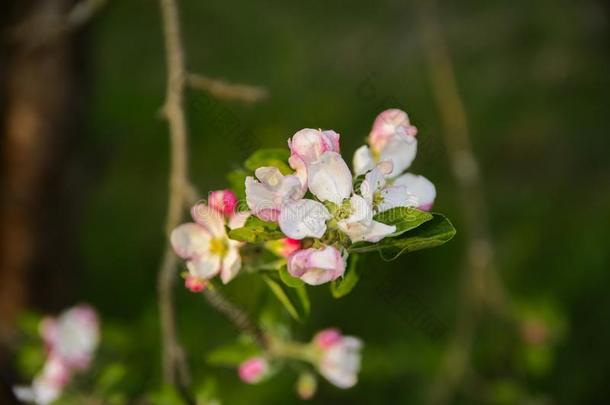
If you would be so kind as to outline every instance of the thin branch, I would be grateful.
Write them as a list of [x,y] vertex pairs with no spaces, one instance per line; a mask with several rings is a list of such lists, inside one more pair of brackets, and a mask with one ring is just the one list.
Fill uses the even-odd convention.
[[180,387],[190,386],[190,377],[184,353],[178,342],[174,311],[174,302],[173,289],[176,276],[177,259],[169,242],[169,234],[180,223],[191,187],[188,180],[187,140],[188,134],[184,109],[184,78],[186,74],[176,0],[160,0],[160,4],[166,52],[167,78],[166,98],[164,106],[164,113],[169,124],[170,146],[170,168],[167,215],[165,229],[168,239],[158,277],[158,285],[162,348],[163,374],[165,383],[176,386],[176,376],[179,377]]
[[489,229],[487,207],[485,202],[479,166],[471,144],[467,116],[458,88],[451,58],[437,15],[435,0],[420,0],[422,39],[434,95],[442,120],[444,140],[451,165],[452,172],[458,187],[461,209],[464,215],[465,234],[467,239],[467,254],[464,265],[456,334],[449,347],[441,372],[432,385],[429,403],[434,404],[448,403],[470,369],[470,358],[473,344],[474,332],[481,310],[486,307],[503,315],[507,309],[507,299],[501,281],[498,276],[494,262],[494,248]]
[[210,305],[228,318],[237,328],[251,336],[262,349],[267,350],[268,348],[268,343],[267,338],[263,331],[251,321],[246,313],[241,309],[229,301],[218,291],[209,289],[205,289],[203,293],[204,296]]
[[234,101],[240,101],[248,103],[253,103],[261,101],[267,98],[268,94],[267,90],[261,87],[244,84],[231,83],[220,79],[211,78],[200,74],[189,73],[187,76],[187,82],[190,87],[207,92],[219,99]]

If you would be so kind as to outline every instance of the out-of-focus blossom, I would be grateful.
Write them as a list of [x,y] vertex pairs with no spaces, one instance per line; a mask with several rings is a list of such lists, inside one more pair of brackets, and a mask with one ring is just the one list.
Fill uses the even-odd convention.
[[306,191],[301,188],[301,182],[297,176],[293,175],[284,176],[276,167],[260,167],[255,172],[255,178],[250,176],[246,178],[245,184],[246,190],[246,201],[252,213],[261,219],[267,221],[277,221],[279,215],[282,208],[287,202],[301,199]]
[[247,360],[240,364],[238,371],[239,376],[241,380],[247,383],[251,384],[255,384],[261,381],[269,370],[269,365],[266,359],[262,357],[255,357]]
[[40,332],[47,350],[47,359],[41,372],[35,376],[30,386],[18,386],[13,388],[14,394],[20,401],[42,405],[50,404],[58,399],[75,371],[82,371],[89,367],[94,353],[99,342],[99,321],[96,313],[89,305],[81,304],[66,311],[57,318],[46,317],[42,320],[40,326]]
[[312,129],[303,129],[294,134],[292,138],[287,141],[291,152],[289,160],[289,164],[295,171],[302,185],[302,189],[306,189],[308,182],[308,165],[315,163],[319,160],[322,154],[329,151],[338,153],[340,152],[339,139],[339,134],[331,130],[324,131]]
[[66,311],[57,318],[44,318],[41,324],[41,334],[51,358],[55,361],[61,361],[70,369],[86,369],[89,365],[99,341],[99,327],[97,315],[91,307],[85,304],[81,304]]
[[214,209],[226,216],[231,217],[234,213],[238,202],[236,194],[232,190],[225,189],[211,192],[209,196],[209,206]]
[[288,272],[294,277],[301,279],[304,282],[311,285],[319,285],[336,279],[344,274],[345,268],[345,261],[340,252],[335,248],[331,246],[326,246],[320,249],[310,248],[297,251],[288,258],[287,265]]
[[315,376],[311,373],[307,372],[308,373],[302,373],[299,377],[297,381],[297,393],[299,397],[303,400],[307,400],[312,399],[315,394],[317,390],[317,381]]
[[302,245],[301,240],[294,239],[290,238],[284,238],[279,240],[269,241],[265,243],[265,247],[276,255],[284,258],[288,258],[291,254],[300,249]]
[[340,388],[349,388],[353,386],[357,383],[357,375],[360,369],[362,343],[359,339],[352,336],[343,336],[337,329],[328,329],[318,333],[314,338],[314,344],[318,346],[321,351],[321,355],[318,366],[321,375],[333,384]]
[[[174,250],[176,254],[187,261],[187,268],[191,277],[187,277],[187,288],[194,287],[195,291],[199,289],[198,285],[218,274],[225,285],[236,276],[241,267],[241,260],[239,249],[242,243],[228,238],[225,228],[225,218],[220,212],[203,204],[197,204],[192,208],[191,213],[195,223],[182,224],[172,231],[170,238]],[[229,225],[242,225],[245,220],[243,214],[236,214],[229,221]]]

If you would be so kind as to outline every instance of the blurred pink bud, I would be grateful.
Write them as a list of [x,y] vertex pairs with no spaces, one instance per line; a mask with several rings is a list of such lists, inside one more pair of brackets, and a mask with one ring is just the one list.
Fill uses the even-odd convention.
[[228,217],[232,216],[234,212],[237,205],[238,200],[236,194],[232,191],[228,189],[222,190],[214,191],[209,194],[209,206],[212,208]]
[[290,256],[287,262],[288,272],[294,277],[299,278],[306,283],[312,285],[319,285],[334,280],[343,275],[345,268],[345,262],[340,253],[337,249],[331,246],[326,246],[320,249],[310,248],[297,251]]
[[338,329],[334,328],[329,328],[318,332],[314,337],[314,343],[321,348],[324,349],[330,348],[333,345],[341,341],[342,337],[341,333]]
[[185,287],[190,291],[194,293],[198,293],[204,290],[204,289],[206,285],[206,280],[196,276],[187,273],[185,276]]
[[265,358],[260,357],[255,357],[247,360],[240,364],[238,371],[239,376],[241,380],[249,384],[255,384],[261,381],[269,369],[269,366]]
[[547,326],[545,322],[539,319],[530,319],[523,322],[521,326],[521,335],[526,344],[534,346],[539,346],[544,344],[548,341],[549,335],[549,331]]

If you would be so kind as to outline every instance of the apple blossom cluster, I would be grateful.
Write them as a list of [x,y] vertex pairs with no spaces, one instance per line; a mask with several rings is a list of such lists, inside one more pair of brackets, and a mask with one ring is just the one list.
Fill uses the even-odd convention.
[[[293,356],[298,359],[307,359],[316,370],[327,380],[337,387],[344,389],[353,387],[357,382],[357,377],[360,369],[362,341],[354,336],[344,336],[337,328],[330,328],[318,332],[309,344],[293,344],[287,357]],[[256,384],[271,376],[275,370],[271,363],[275,359],[262,356],[256,356],[246,360],[239,365],[238,373],[241,380],[250,384]],[[298,381],[297,390],[303,399],[309,399],[314,395],[316,388],[315,378],[308,373]],[[283,351],[279,350],[279,357],[285,355]]]
[[405,172],[415,158],[417,147],[416,128],[410,124],[407,114],[400,110],[393,109],[382,112],[375,121],[366,146],[359,147],[354,156],[354,175],[364,177],[359,185],[354,185],[354,176],[340,154],[339,134],[331,130],[302,129],[287,141],[291,153],[288,162],[294,173],[285,175],[276,167],[270,166],[257,168],[253,175],[246,178],[245,187],[247,204],[252,214],[264,221],[277,222],[284,235],[295,240],[314,239],[313,247],[297,251],[288,258],[288,273],[310,285],[319,285],[336,279],[344,274],[347,256],[346,246],[361,241],[376,243],[396,232],[396,227],[375,220],[373,216],[398,207],[417,207],[423,210],[430,210],[437,194],[434,185],[424,177]]
[[86,370],[90,364],[99,341],[99,322],[95,310],[86,304],[81,304],[64,311],[58,318],[45,317],[40,324],[40,333],[45,345],[47,356],[46,361],[41,371],[33,380],[31,386],[20,386],[14,387],[14,393],[20,401],[43,405],[51,403],[61,396],[63,389],[69,382],[73,373]]

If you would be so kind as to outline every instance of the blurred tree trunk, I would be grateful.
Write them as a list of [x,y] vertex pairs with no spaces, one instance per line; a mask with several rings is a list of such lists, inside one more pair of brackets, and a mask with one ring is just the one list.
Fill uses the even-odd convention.
[[[0,355],[15,335],[14,321],[26,304],[39,308],[56,309],[65,298],[73,254],[70,244],[70,232],[74,210],[69,194],[73,191],[67,182],[82,105],[79,95],[82,63],[78,62],[74,37],[62,34],[57,30],[73,0],[4,0],[2,6],[1,31],[3,40],[0,61],[1,132],[0,153]],[[4,361],[0,356],[0,367]]]

